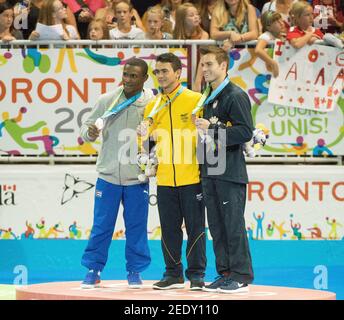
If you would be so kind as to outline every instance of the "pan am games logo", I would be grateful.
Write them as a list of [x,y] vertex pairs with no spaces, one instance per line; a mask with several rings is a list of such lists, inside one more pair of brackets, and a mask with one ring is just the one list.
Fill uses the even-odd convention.
[[15,184],[13,185],[9,185],[5,184],[1,185],[0,183],[0,206],[6,205],[7,206],[12,205],[16,205],[15,200],[15,195],[17,188]]
[[70,201],[75,197],[78,197],[78,195],[83,193],[94,187],[94,184],[88,182],[84,180],[80,180],[80,179],[69,174],[65,174],[64,186],[64,190],[62,195],[61,204],[62,205]]

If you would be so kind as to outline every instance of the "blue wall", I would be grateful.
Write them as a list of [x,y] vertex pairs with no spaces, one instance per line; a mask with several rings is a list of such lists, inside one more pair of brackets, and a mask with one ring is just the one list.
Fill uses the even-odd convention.
[[[344,299],[344,241],[294,241],[290,240],[276,241],[260,241],[250,241],[252,256],[255,274],[254,284],[299,287],[314,289],[314,280],[318,275],[315,271],[316,266],[322,265],[327,268],[328,284],[327,290],[336,292],[338,299]],[[28,269],[28,284],[56,281],[78,281],[83,279],[86,271],[80,264],[80,259],[88,241],[84,240],[0,240],[0,283],[12,284],[18,275],[14,270],[17,265],[24,265]],[[110,249],[109,260],[101,278],[105,280],[116,279],[126,279],[124,252],[125,241],[118,240],[112,242]],[[164,270],[164,265],[159,241],[149,240],[152,258],[152,264],[142,275],[144,279],[151,280],[160,279]],[[206,281],[211,281],[216,275],[212,245],[212,241],[207,241],[207,250],[208,264]]]

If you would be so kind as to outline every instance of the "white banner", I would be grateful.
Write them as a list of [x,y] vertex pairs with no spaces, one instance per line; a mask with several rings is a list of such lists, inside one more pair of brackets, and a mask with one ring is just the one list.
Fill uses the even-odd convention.
[[[245,215],[248,235],[251,239],[279,240],[301,239],[342,239],[344,235],[344,168],[340,166],[254,166],[248,166],[250,181],[247,191],[247,203]],[[58,239],[88,239],[91,230],[93,218],[94,186],[97,178],[95,166],[85,165],[73,166],[58,165],[54,166],[42,165],[2,165],[0,172],[0,239],[37,239],[41,238]],[[160,240],[161,233],[157,209],[156,186],[153,180],[150,185],[150,203],[148,227],[148,238]],[[121,207],[115,230],[113,239],[126,239]],[[208,239],[212,238],[208,231]]]
[[78,136],[80,127],[97,100],[100,94],[114,90],[121,84],[123,66],[128,59],[135,57],[144,59],[149,67],[149,77],[144,86],[154,89],[158,87],[156,80],[152,75],[156,56],[162,53],[171,51],[181,58],[183,65],[181,81],[186,85],[187,69],[187,58],[186,49],[150,49],[146,48],[118,49],[63,49],[0,49],[0,153],[14,155],[27,154],[31,155],[54,154],[60,155],[67,154],[95,154],[99,149],[99,141],[92,143],[86,143]]
[[[148,63],[150,78],[146,83],[146,87],[157,88],[156,78],[152,76],[155,56],[168,50],[175,53],[182,59],[183,65],[182,81],[186,83],[187,73],[187,52],[183,49],[91,49],[29,49],[25,50],[15,49],[0,49],[0,155],[37,155],[46,154],[69,155],[95,155],[99,149],[99,139],[94,143],[86,143],[78,136],[79,128],[101,92],[112,90],[120,83],[123,63],[132,56],[143,58]],[[332,112],[325,112],[296,108],[296,103],[289,107],[268,103],[269,84],[271,76],[267,71],[264,62],[255,55],[253,47],[248,49],[233,49],[230,53],[230,73],[231,81],[240,86],[249,95],[252,105],[252,114],[255,123],[263,123],[270,131],[270,136],[265,147],[258,152],[262,154],[302,154],[322,156],[335,155],[344,155],[344,132],[342,128],[344,119],[344,97],[340,98]],[[335,54],[328,59],[335,61]]]
[[344,50],[333,47],[321,45],[307,45],[299,49],[295,49],[287,42],[276,40],[274,51],[274,58],[277,62],[279,66],[279,76],[271,79],[269,94],[268,99],[270,103],[281,105],[326,112],[332,111],[335,107],[344,87]]
[[[270,131],[269,138],[264,148],[259,151],[259,154],[275,155],[284,155],[288,154],[301,155],[325,156],[334,155],[344,155],[344,146],[343,142],[344,134],[343,126],[344,120],[344,95],[338,100],[332,112],[324,112],[297,108],[296,102],[289,107],[276,104],[272,104],[268,102],[268,94],[273,91],[269,85],[271,80],[271,75],[266,69],[265,63],[255,55],[254,48],[248,49],[233,49],[230,53],[230,75],[231,81],[242,88],[249,96],[252,106],[252,113],[254,124],[263,123]],[[272,49],[268,49],[268,53],[272,56]],[[328,58],[334,61],[335,55]]]

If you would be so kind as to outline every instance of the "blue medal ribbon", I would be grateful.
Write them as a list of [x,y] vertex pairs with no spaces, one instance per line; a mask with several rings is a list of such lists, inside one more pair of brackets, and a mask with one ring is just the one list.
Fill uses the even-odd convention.
[[212,102],[215,98],[225,87],[230,81],[228,77],[226,77],[222,83],[213,91],[209,97],[205,100],[204,105],[206,105]]
[[197,105],[193,111],[192,112],[193,116],[194,115],[203,108],[203,106],[208,104],[212,102],[216,97],[225,87],[230,81],[230,80],[226,75],[226,77],[218,87],[209,95],[211,86],[209,84],[203,93]]
[[123,92],[123,89],[122,91],[115,100],[110,108],[105,112],[101,118],[104,119],[105,119],[113,115],[115,115],[126,108],[140,98],[142,94],[142,92],[139,93],[124,101],[118,105],[117,104],[118,101]]
[[155,103],[153,108],[147,117],[147,118],[151,119],[159,112],[170,103],[172,104],[177,97],[184,91],[184,87],[181,85],[179,89],[175,95],[172,99],[167,101],[161,106],[160,105],[162,97],[162,96],[161,92],[159,97],[157,97],[156,103]]

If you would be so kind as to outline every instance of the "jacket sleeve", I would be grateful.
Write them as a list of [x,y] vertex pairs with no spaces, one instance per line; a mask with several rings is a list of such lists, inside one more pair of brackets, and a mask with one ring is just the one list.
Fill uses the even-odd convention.
[[[253,135],[253,121],[251,113],[251,104],[246,92],[240,91],[226,97],[227,101],[225,103],[225,111],[227,118],[230,122],[232,126],[221,125],[215,124],[211,124],[209,128],[215,130],[214,134],[215,140],[219,140],[220,145],[232,146],[242,144],[250,141]],[[219,130],[225,130],[223,135],[219,134]],[[224,137],[227,140],[223,141]]]
[[104,103],[102,98],[99,98],[94,106],[91,111],[90,115],[82,125],[80,129],[80,136],[84,141],[89,142],[94,142],[89,138],[88,133],[88,128],[91,124],[95,124],[96,120],[104,114],[106,107]]

